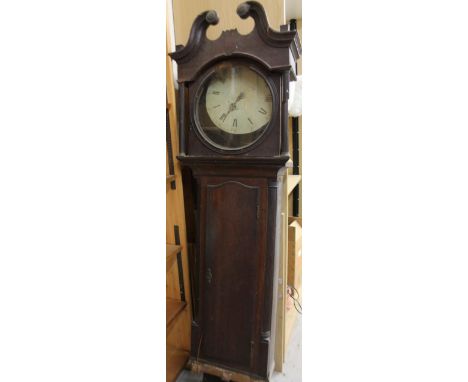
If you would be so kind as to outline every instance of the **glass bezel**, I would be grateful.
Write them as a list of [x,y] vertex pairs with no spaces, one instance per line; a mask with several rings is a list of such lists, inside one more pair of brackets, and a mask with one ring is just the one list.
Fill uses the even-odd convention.
[[[197,82],[196,90],[193,105],[192,119],[195,126],[197,134],[201,137],[204,144],[211,149],[222,152],[228,151],[232,153],[239,152],[243,152],[253,148],[259,144],[270,130],[271,125],[277,114],[276,108],[277,97],[274,85],[261,68],[253,63],[242,60],[231,60],[219,62],[213,65],[208,69],[204,73]],[[272,107],[270,119],[265,125],[255,131],[255,138],[242,145],[237,145],[230,147],[216,141],[205,132],[205,127],[201,125],[199,114],[200,112],[199,107],[202,99],[208,87],[211,77],[222,67],[227,65],[238,66],[243,66],[252,71],[264,81],[268,87],[272,97]],[[221,129],[213,123],[214,127],[216,128],[217,134],[239,140],[242,138],[248,138],[249,134],[231,134]],[[206,107],[206,103],[202,106]]]

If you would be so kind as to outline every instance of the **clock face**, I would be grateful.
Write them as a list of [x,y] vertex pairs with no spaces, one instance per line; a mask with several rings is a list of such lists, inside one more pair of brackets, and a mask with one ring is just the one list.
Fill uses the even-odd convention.
[[215,70],[203,83],[200,95],[197,99],[196,108],[196,121],[199,128],[202,132],[212,143],[225,149],[237,149],[248,146],[257,140],[267,127],[272,117],[272,103],[273,99],[270,87],[262,76],[246,65],[234,64],[221,64]]

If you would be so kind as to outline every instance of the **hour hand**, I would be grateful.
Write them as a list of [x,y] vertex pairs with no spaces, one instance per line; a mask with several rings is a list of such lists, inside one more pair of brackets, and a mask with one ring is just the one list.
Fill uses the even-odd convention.
[[236,106],[239,101],[245,98],[245,96],[244,92],[241,92],[236,99],[235,102],[231,103],[229,106],[229,108],[226,114],[225,114],[226,116],[231,112],[235,110],[236,110]]
[[245,96],[244,92],[241,92],[238,96],[235,102],[234,101],[234,105],[238,104],[236,103],[243,99],[245,98]]
[[245,98],[245,96],[244,92],[241,92],[236,99],[235,102],[231,104],[229,108],[229,112],[236,110],[237,103],[241,100]]

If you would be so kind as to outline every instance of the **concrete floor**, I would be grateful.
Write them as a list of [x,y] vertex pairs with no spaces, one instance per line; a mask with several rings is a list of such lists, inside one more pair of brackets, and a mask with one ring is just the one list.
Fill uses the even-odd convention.
[[[302,317],[299,315],[296,320],[295,326],[291,335],[290,342],[288,346],[284,368],[282,373],[275,372],[269,382],[302,382]],[[201,382],[203,377],[199,374],[189,372],[191,371],[183,370],[176,382]]]
[[294,326],[286,353],[286,357],[282,374],[275,372],[271,378],[271,382],[302,382],[302,319],[301,315],[298,315]]

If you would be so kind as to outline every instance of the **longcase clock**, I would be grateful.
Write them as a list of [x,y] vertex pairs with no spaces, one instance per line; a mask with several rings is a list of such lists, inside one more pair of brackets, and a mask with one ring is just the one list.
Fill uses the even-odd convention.
[[228,380],[244,382],[268,381],[274,367],[275,320],[278,277],[280,225],[280,201],[282,178],[286,173],[286,164],[289,159],[288,146],[288,114],[287,109],[289,81],[295,78],[295,62],[299,57],[301,49],[297,33],[284,26],[278,31],[270,29],[263,7],[258,2],[248,1],[238,6],[237,13],[241,18],[253,17],[255,24],[253,31],[247,35],[240,35],[236,29],[224,31],[218,39],[213,41],[206,38],[206,28],[219,22],[215,11],[205,11],[194,20],[187,45],[178,47],[171,55],[178,65],[179,99],[178,107],[180,150],[178,157],[183,166],[187,227],[191,263],[193,307],[192,338],[190,363],[193,369]]

